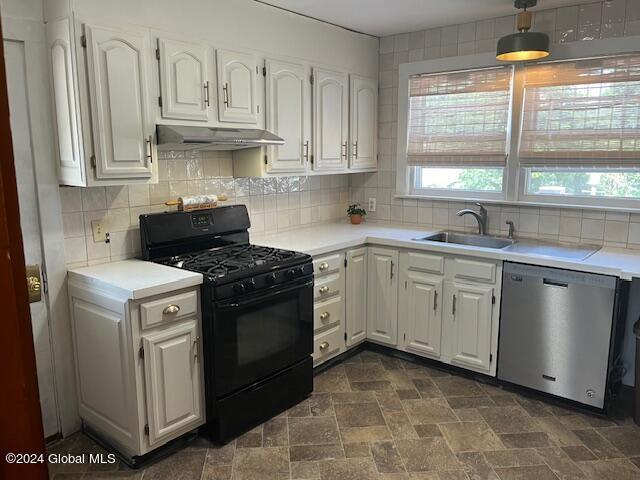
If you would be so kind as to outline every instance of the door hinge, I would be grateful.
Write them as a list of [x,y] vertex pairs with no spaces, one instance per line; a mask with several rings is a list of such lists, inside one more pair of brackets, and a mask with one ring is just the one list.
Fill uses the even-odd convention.
[[139,348],[138,354],[141,359],[144,359],[144,346],[141,345]]
[[492,303],[494,306],[496,302],[496,298],[494,294],[492,297]]
[[344,263],[344,267],[346,268],[348,264],[348,261],[345,253]]
[[160,60],[160,50],[157,48],[155,51],[155,55],[157,60]]
[[347,333],[345,332],[344,335],[344,339],[346,343],[347,340]]
[[314,156],[312,153],[310,156],[310,161],[313,165],[314,161]]
[[85,47],[86,49],[87,45],[86,35],[83,35],[80,37],[81,45],[84,49]]
[[90,157],[91,167],[94,169],[96,169],[96,157],[95,155],[91,155]]
[[406,341],[406,333],[404,333],[403,336],[403,341]]
[[493,355],[491,354],[490,353],[489,358],[490,363],[492,363],[493,359]]
[[268,165],[268,157],[265,153],[264,158],[264,164],[267,165]]
[[158,103],[159,107],[162,107],[163,105],[162,98],[160,95],[158,98]]
[[267,70],[266,67],[263,67],[262,70],[263,76],[267,77],[266,76],[267,74]]
[[148,437],[149,433],[149,425],[147,424],[145,424],[144,428],[144,432]]

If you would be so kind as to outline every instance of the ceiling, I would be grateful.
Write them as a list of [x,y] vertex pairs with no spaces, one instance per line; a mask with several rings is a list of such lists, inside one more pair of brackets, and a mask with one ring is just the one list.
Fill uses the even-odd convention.
[[[264,3],[360,32],[380,37],[392,34],[402,33],[502,16],[517,13],[512,0],[256,0]],[[538,6],[531,10],[545,9],[593,2],[595,0],[538,0]]]

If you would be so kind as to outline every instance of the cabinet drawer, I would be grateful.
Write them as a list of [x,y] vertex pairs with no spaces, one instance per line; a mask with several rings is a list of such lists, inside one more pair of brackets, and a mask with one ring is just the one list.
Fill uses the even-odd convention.
[[343,333],[341,328],[336,328],[315,337],[314,342],[313,360],[314,366],[339,354],[344,348],[345,342]]
[[158,300],[142,303],[140,306],[141,328],[145,329],[153,327],[165,322],[170,322],[193,315],[198,311],[198,296],[196,291],[191,291],[180,294],[166,297]]
[[328,275],[315,279],[314,292],[314,301],[326,299],[341,293],[341,276],[337,273]]
[[414,270],[418,270],[441,274],[444,272],[444,256],[413,252],[407,252],[409,269]]
[[314,331],[316,332],[325,330],[341,322],[343,315],[343,305],[344,307],[343,297],[340,295],[325,301],[317,301],[314,306]]
[[493,263],[483,262],[465,259],[455,258],[453,261],[453,272],[454,278],[461,279],[469,279],[491,283],[495,283],[496,279],[496,265]]
[[315,277],[317,278],[333,272],[339,271],[343,258],[342,254],[336,253],[337,254],[326,255],[328,256],[319,257],[313,261],[314,273]]

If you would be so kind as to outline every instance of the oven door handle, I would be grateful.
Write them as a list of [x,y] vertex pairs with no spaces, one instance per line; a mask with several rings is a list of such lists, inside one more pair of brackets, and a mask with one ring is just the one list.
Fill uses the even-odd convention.
[[216,305],[216,309],[226,310],[240,308],[271,298],[274,296],[287,293],[295,290],[313,287],[314,281],[310,280],[305,283],[296,285],[292,287],[282,289],[271,292],[265,295],[261,295],[250,299],[236,302],[225,303]]

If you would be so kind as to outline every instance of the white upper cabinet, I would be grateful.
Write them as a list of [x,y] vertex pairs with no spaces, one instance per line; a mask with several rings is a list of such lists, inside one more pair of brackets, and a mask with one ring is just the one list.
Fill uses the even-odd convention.
[[469,285],[457,282],[452,282],[447,285],[451,321],[449,322],[451,345],[451,361],[456,364],[484,370],[490,370],[491,339],[493,286]]
[[367,307],[367,339],[393,346],[397,345],[398,278],[397,274],[398,258],[398,251],[386,248],[368,247],[368,285],[367,294],[368,298]]
[[75,78],[74,57],[70,19],[63,20],[46,24],[47,43],[49,59],[51,63],[51,82],[57,146],[56,152],[58,176],[61,183],[68,185],[84,185],[86,177],[82,141],[81,124],[79,116],[79,104],[78,93],[75,87]]
[[256,88],[257,66],[255,57],[251,54],[233,51],[217,49],[217,82],[219,121],[224,122],[247,123],[255,124],[258,120],[257,87]]
[[152,178],[153,147],[152,142],[154,127],[150,120],[147,96],[150,90],[148,79],[148,61],[150,57],[150,49],[146,32],[130,33],[108,28],[86,25],[87,63],[92,116],[96,174],[97,179]]
[[347,166],[348,144],[348,82],[346,73],[337,72],[318,68],[314,68],[313,75],[313,118],[314,122],[313,133],[313,169],[317,171],[328,171],[345,170]]
[[310,152],[311,128],[309,68],[302,65],[274,60],[266,60],[266,129],[285,139],[284,145],[268,147],[267,160],[267,172],[272,173],[304,172],[307,168]]
[[350,138],[349,168],[353,170],[368,170],[377,168],[377,105],[378,101],[377,94],[378,88],[377,81],[355,75],[350,75],[350,120],[349,124]]
[[209,121],[211,83],[209,77],[209,67],[210,49],[201,45],[160,38],[158,42],[158,54],[160,66],[160,81],[162,105],[162,118],[204,121]]

